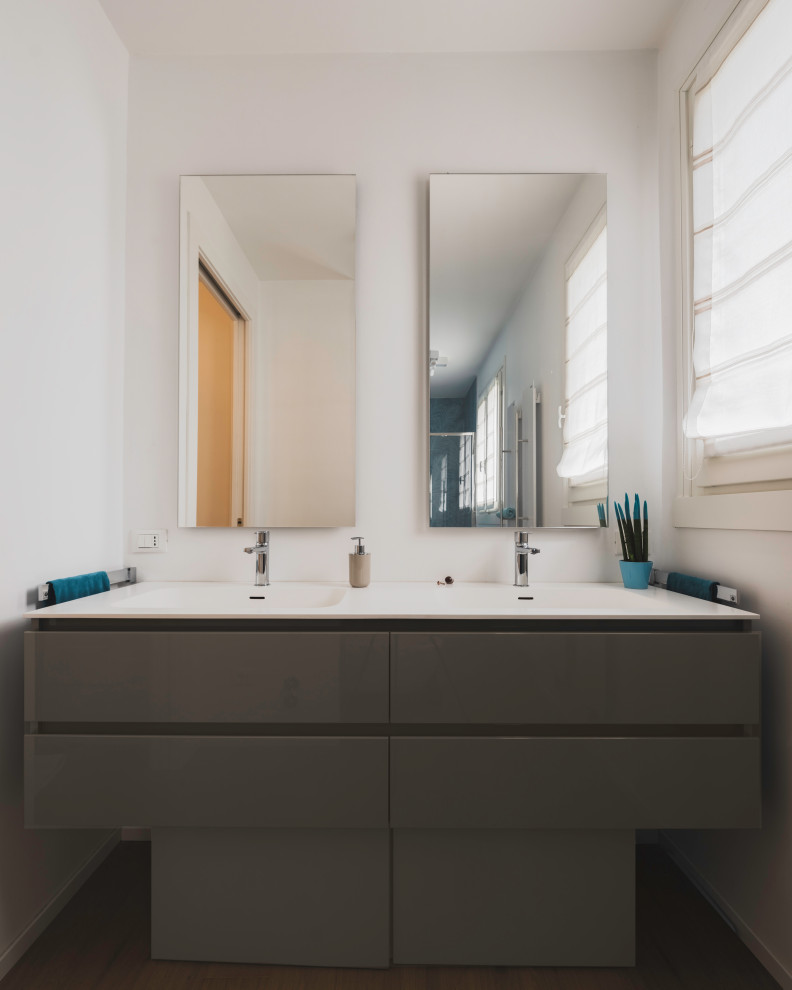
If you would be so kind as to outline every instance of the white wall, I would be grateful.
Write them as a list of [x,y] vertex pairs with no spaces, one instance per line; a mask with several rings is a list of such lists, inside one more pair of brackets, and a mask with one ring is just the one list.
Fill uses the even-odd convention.
[[[264,407],[259,417],[268,435],[261,451],[254,439],[249,452],[254,494],[246,514],[249,526],[268,525],[268,517],[284,526],[299,526],[301,520],[312,519],[319,525],[332,525],[339,520],[355,523],[355,352],[354,281],[345,279],[261,281],[262,339],[253,345],[252,397]],[[294,456],[293,451],[311,451],[309,456]]]
[[0,859],[0,975],[22,945],[12,943],[100,844],[104,832],[24,831],[22,821],[22,635],[29,591],[44,579],[121,565],[123,328],[127,83],[128,57],[96,0],[14,0],[3,4],[0,38],[0,129],[3,151],[0,161],[0,405],[0,460],[4,477],[0,493]]
[[[373,555],[372,579],[431,579],[450,573],[459,579],[510,580],[512,533],[429,530],[427,522],[426,301],[427,176],[433,171],[590,171],[608,173],[611,274],[611,474],[614,492],[641,490],[654,506],[660,494],[660,339],[658,321],[655,54],[643,52],[545,55],[283,56],[264,58],[133,58],[130,72],[128,261],[127,265],[126,528],[168,527],[170,541],[167,555],[129,555],[147,578],[249,580],[252,564],[242,552],[247,537],[227,530],[176,530],[178,259],[178,174],[248,172],[354,172],[358,178],[357,343],[357,524],[348,530],[277,530],[272,537],[273,579],[346,579],[350,535],[363,534]],[[537,580],[619,580],[615,558],[606,552],[604,534],[546,532],[535,538],[544,552],[531,563]]]
[[[792,914],[792,619],[789,590],[792,583],[792,532],[674,529],[666,512],[664,533],[665,559],[677,569],[713,578],[741,590],[743,606],[761,613],[763,641],[763,751],[764,824],[761,830],[725,832],[670,833],[670,837],[720,899],[751,947],[784,985],[792,988],[792,940],[789,933]],[[661,51],[658,66],[663,351],[665,404],[664,489],[666,509],[677,492],[676,357],[680,323],[678,239],[679,235],[678,183],[679,169],[678,90],[735,5],[733,0],[689,0],[674,24]]]

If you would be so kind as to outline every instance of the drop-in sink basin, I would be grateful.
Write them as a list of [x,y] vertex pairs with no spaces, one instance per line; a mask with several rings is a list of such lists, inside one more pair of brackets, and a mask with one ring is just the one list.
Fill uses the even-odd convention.
[[346,589],[342,587],[314,584],[274,584],[264,587],[215,583],[196,583],[192,585],[182,584],[176,587],[159,587],[133,595],[119,604],[123,608],[134,610],[154,610],[161,609],[193,612],[197,614],[212,614],[228,612],[251,612],[257,614],[283,610],[328,608],[339,604],[345,597]]

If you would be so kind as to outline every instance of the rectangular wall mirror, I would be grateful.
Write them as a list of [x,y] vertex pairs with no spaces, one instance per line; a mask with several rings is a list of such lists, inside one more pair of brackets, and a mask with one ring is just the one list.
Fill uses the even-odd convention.
[[180,376],[179,525],[185,527],[335,527],[355,524],[355,263],[356,181],[353,175],[221,175],[181,177],[180,194]]
[[429,356],[429,519],[431,527],[583,527],[600,525],[598,505],[607,513],[608,471],[607,373],[607,255],[606,176],[599,174],[440,174],[430,176]]

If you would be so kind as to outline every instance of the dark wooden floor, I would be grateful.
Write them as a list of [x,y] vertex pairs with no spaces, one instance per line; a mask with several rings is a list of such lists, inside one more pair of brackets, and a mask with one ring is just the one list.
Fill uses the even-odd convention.
[[778,990],[777,984],[658,847],[639,846],[637,877],[637,967],[633,969],[477,969],[434,967],[399,967],[389,970],[338,970],[150,961],[149,954],[150,846],[146,842],[122,842],[0,984],[0,990],[708,990]]

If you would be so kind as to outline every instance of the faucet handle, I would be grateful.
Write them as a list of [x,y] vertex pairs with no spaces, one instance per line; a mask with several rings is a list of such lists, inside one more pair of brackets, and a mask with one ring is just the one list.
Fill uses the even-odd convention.
[[515,531],[515,550],[532,555],[538,554],[542,551],[538,548],[529,547],[529,533],[526,531]]
[[255,531],[256,543],[257,546],[267,546],[269,541],[269,531]]

